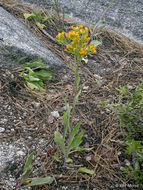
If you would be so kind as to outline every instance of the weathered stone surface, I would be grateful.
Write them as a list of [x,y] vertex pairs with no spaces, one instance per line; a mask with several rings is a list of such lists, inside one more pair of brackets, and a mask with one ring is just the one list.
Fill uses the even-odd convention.
[[32,34],[27,27],[9,13],[1,7],[0,8],[0,58],[0,65],[5,66],[9,66],[16,65],[16,61],[20,58],[24,56],[28,57],[28,59],[32,60],[38,58],[42,59],[46,64],[51,66],[51,70],[52,69],[57,71],[60,67],[61,68],[65,67],[65,64],[53,53],[46,47]]
[[[126,1],[124,0],[115,0],[113,5],[104,17],[105,23],[105,24],[110,26],[110,28],[114,29],[139,42],[139,43],[143,44],[143,1],[141,0],[130,0]],[[109,5],[110,0],[59,0],[59,6],[63,8],[68,15],[72,17],[77,18],[85,22],[89,23],[94,24],[97,22],[104,11]],[[22,2],[27,2],[39,5],[51,5],[55,1],[49,0],[17,0],[15,1]]]

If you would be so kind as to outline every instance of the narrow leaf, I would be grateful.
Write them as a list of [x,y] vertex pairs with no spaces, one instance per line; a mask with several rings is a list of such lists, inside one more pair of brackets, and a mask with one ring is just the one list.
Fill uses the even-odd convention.
[[54,158],[57,162],[61,162],[58,154],[56,152],[53,157],[54,157]]
[[42,16],[40,10],[36,8],[32,10],[32,11],[35,16],[36,21],[39,22],[42,20]]
[[68,128],[70,132],[70,115],[72,107],[70,106],[69,105],[69,104],[66,105],[67,109],[65,113],[64,111],[64,114],[62,118],[62,124],[65,126],[64,139],[66,135],[67,133]]
[[94,174],[94,170],[87,169],[86,167],[80,167],[78,170],[78,172],[85,173],[92,175]]
[[22,57],[17,60],[16,63],[20,63],[24,61],[27,57],[25,56],[26,57]]
[[32,167],[32,161],[34,153],[33,151],[27,158],[24,166],[24,171],[28,169],[31,169]]
[[50,21],[56,18],[54,17],[56,16],[51,16],[53,17],[46,17],[42,19],[42,23],[47,22],[45,21]]
[[33,180],[32,181],[32,182],[25,186],[24,187],[24,188],[27,187],[38,185],[46,184],[50,184],[53,183],[54,179],[53,177],[47,176],[49,177],[41,178],[37,178]]
[[74,148],[78,147],[80,144],[84,133],[83,132],[82,130],[77,136],[75,136],[73,140],[69,146],[69,150],[68,148],[70,154],[70,150],[72,150]]
[[32,160],[34,153],[32,152],[27,158],[26,162],[25,163],[23,172],[22,176],[22,180],[24,183],[25,179],[27,179],[31,171],[32,165]]
[[76,90],[78,90],[79,85],[80,81],[80,77],[78,75],[76,82]]
[[73,103],[75,106],[78,101],[79,97],[79,96],[81,92],[81,90],[79,90],[79,92],[75,95]]
[[27,62],[21,65],[24,67],[37,68],[37,67],[40,68],[47,68],[44,64],[44,62],[43,64],[41,59],[36,59],[30,62]]
[[93,149],[93,147],[91,148],[85,148],[77,147],[76,149],[70,152],[70,154],[74,152],[81,151],[89,151]]
[[55,143],[59,146],[64,155],[65,155],[65,146],[64,139],[60,132],[57,130],[59,129],[57,129],[54,134],[54,139]]
[[81,124],[81,122],[78,122],[74,128],[73,129],[70,136],[70,141],[69,143],[70,145],[73,140],[75,136],[78,132]]
[[43,70],[39,70],[41,71],[37,71],[36,74],[40,79],[45,80],[51,80],[52,78],[52,72],[51,71]]

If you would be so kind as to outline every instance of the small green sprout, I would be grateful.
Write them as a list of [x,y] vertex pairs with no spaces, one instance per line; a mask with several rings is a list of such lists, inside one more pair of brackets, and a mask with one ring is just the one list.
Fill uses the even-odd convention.
[[16,190],[21,190],[19,189],[33,186],[45,184],[49,184],[53,183],[54,179],[55,178],[48,176],[49,177],[40,178],[42,177],[38,178],[29,178],[30,172],[31,174],[32,165],[32,161],[34,153],[32,152],[27,158],[26,162],[25,163],[23,172],[21,177],[18,181],[16,188]]
[[31,14],[25,13],[24,14],[25,19],[35,18],[34,19],[35,21],[37,26],[42,30],[43,28],[44,30],[45,25],[43,24],[47,21],[50,21],[54,19],[55,17],[56,16],[46,17],[43,18],[41,12],[38,8],[34,8],[36,9],[33,9]]

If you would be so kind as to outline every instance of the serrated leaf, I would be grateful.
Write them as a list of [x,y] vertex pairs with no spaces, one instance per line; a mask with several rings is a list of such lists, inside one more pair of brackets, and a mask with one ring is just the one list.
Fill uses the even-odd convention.
[[80,167],[78,170],[78,172],[85,173],[92,175],[94,174],[94,170],[91,170],[85,167]]
[[74,148],[78,147],[82,141],[83,134],[84,134],[82,130],[77,136],[75,136],[69,146],[68,150],[69,154],[71,149],[72,150]]
[[49,177],[41,178],[37,178],[33,180],[32,181],[32,182],[27,185],[24,186],[24,188],[27,187],[35,186],[36,185],[49,184],[53,183],[54,179],[53,177],[47,176]]
[[24,15],[25,19],[34,18],[36,16],[33,14],[24,13]]
[[91,41],[92,46],[93,45],[98,45],[96,46],[103,44],[101,42],[97,40],[95,40]]
[[57,130],[59,129],[57,129],[54,134],[54,140],[55,142],[59,147],[64,155],[65,155],[65,144],[64,139],[60,132]]
[[79,90],[79,92],[75,95],[73,103],[73,105],[77,105],[76,104],[78,101],[80,93],[81,95],[81,90]]
[[73,140],[75,136],[78,132],[81,124],[81,122],[78,122],[73,129],[71,133],[70,138],[70,139],[69,143],[70,145]]
[[52,72],[51,71],[43,70],[39,70],[41,71],[37,71],[36,74],[40,79],[45,80],[51,80],[52,78]]

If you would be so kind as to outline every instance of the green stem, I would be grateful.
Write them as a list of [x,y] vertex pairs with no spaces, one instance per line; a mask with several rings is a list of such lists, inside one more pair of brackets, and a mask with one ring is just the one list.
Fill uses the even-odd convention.
[[[78,91],[77,81],[78,79],[78,72],[80,60],[80,55],[78,54],[79,55],[74,55],[74,59],[75,63],[74,62],[75,69],[74,67],[75,71],[75,78],[73,92],[73,98],[74,96],[73,100],[74,99]],[[71,126],[70,124],[71,128],[72,129],[73,129],[73,125],[72,127],[73,123],[73,119],[75,111],[75,106],[74,103],[72,107],[71,120],[70,119]]]

